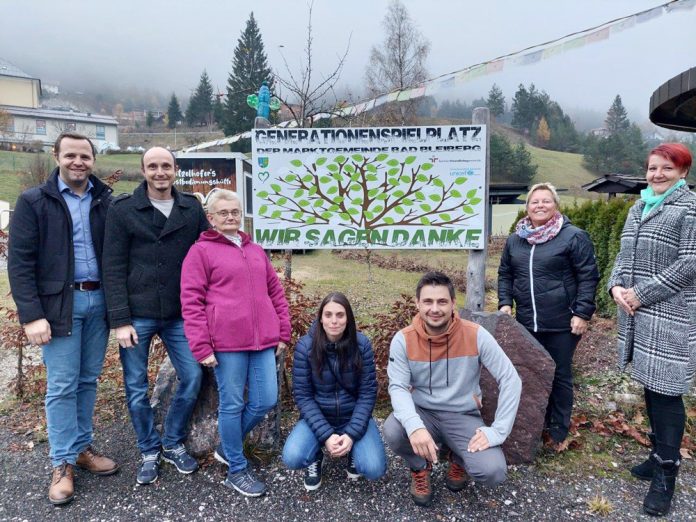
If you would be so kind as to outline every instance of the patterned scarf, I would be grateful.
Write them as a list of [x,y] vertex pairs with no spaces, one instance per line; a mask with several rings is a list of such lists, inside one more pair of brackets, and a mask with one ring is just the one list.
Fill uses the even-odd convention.
[[686,184],[685,179],[680,179],[676,184],[671,187],[661,195],[656,195],[650,186],[640,191],[641,199],[645,204],[642,213],[642,220],[655,208],[659,207],[667,197],[673,192]]
[[517,223],[515,233],[532,245],[544,243],[554,238],[559,232],[563,224],[563,218],[559,211],[556,211],[552,217],[544,224],[538,227],[534,228],[532,224],[531,219],[527,216],[523,218]]

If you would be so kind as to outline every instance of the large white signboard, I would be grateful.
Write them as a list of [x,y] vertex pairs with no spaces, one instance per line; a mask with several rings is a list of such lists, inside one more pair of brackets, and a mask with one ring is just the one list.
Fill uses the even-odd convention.
[[252,133],[254,214],[254,240],[266,248],[398,248],[483,249],[484,216],[487,206],[483,200],[485,177],[486,127],[481,125],[458,126],[289,129],[254,129]]

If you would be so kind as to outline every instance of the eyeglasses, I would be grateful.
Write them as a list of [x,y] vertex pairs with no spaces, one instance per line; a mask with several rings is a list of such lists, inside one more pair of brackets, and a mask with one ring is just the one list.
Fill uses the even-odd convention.
[[231,211],[227,210],[217,211],[219,212],[213,212],[212,214],[216,215],[224,219],[230,216],[234,217],[236,218],[241,216],[241,212],[240,211],[235,209]]

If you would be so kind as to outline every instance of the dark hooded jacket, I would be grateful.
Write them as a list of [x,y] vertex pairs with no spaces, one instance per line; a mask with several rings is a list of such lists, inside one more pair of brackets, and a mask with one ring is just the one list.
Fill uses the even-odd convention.
[[570,323],[573,315],[589,321],[595,310],[595,293],[599,278],[592,241],[586,231],[574,226],[566,216],[558,235],[543,244],[532,245],[514,233],[508,238],[503,252],[498,272],[498,307],[516,305],[516,319],[531,332],[571,331]]

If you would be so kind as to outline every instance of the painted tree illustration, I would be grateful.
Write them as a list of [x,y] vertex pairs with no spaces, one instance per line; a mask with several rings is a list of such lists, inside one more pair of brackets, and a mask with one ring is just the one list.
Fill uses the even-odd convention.
[[292,159],[290,172],[273,180],[268,190],[260,190],[256,196],[265,201],[258,211],[263,217],[281,220],[285,223],[301,225],[327,224],[337,215],[340,225],[357,229],[372,230],[388,226],[424,226],[445,227],[463,222],[477,215],[474,206],[481,202],[476,187],[462,194],[461,187],[468,179],[460,176],[447,184],[438,177],[428,173],[433,167],[432,163],[416,163],[416,156],[408,156],[401,160],[382,153],[372,158],[357,154],[349,156],[339,155],[332,158],[322,156],[308,164],[299,159]]

